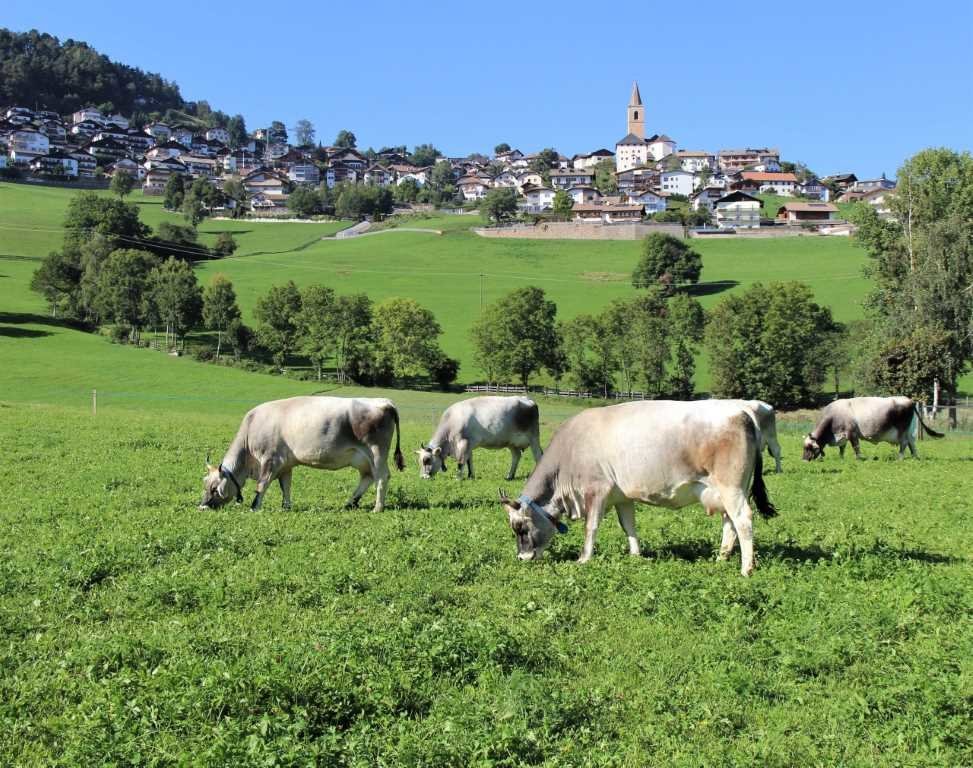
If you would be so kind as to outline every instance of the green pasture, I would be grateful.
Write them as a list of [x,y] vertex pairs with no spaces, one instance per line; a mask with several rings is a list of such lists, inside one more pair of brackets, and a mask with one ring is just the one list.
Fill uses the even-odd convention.
[[[786,473],[766,478],[780,517],[755,523],[758,570],[750,580],[739,576],[739,562],[715,563],[721,525],[696,506],[677,512],[644,507],[636,515],[645,557],[632,559],[613,516],[606,517],[593,561],[580,567],[581,528],[575,523],[542,563],[517,563],[513,538],[495,498],[498,484],[515,494],[534,463],[526,455],[517,481],[505,484],[506,453],[480,452],[477,480],[460,483],[450,476],[422,483],[414,464],[393,476],[386,513],[341,509],[357,477],[353,472],[295,472],[293,511],[282,511],[276,486],[259,514],[234,505],[221,511],[197,511],[204,454],[224,450],[246,406],[229,390],[224,402],[109,400],[94,418],[87,408],[0,401],[0,437],[11,488],[0,503],[4,553],[0,565],[0,765],[670,766],[959,766],[973,763],[973,623],[973,531],[967,475],[973,441],[958,438],[920,443],[923,460],[897,462],[891,446],[865,446],[866,461],[799,462],[801,423],[782,424]],[[406,448],[427,437],[446,396],[396,392]],[[544,440],[573,407],[543,404]]]

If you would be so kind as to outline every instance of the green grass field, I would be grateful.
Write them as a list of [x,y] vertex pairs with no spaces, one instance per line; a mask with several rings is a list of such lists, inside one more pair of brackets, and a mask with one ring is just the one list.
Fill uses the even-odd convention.
[[[518,564],[513,538],[495,498],[498,484],[515,494],[534,463],[525,456],[518,481],[503,484],[507,455],[478,453],[478,480],[420,482],[415,464],[393,478],[385,514],[343,510],[355,473],[295,472],[293,511],[282,512],[276,487],[259,514],[234,506],[215,512],[197,511],[204,456],[220,456],[247,408],[263,400],[325,390],[319,384],[244,372],[109,343],[49,320],[27,284],[40,256],[60,244],[59,220],[70,193],[0,183],[0,439],[11,488],[0,503],[3,552],[0,570],[0,765],[672,766],[957,766],[973,764],[973,624],[973,529],[967,477],[973,439],[959,435],[920,444],[924,461],[895,462],[891,446],[865,446],[867,461],[799,462],[803,420],[781,422],[786,473],[766,480],[781,517],[756,523],[757,573],[743,580],[736,563],[714,562],[721,526],[696,507],[674,512],[642,507],[637,518],[645,558],[628,558],[622,530],[606,519],[593,562],[578,567],[581,530],[576,524],[542,563]],[[478,309],[480,272],[487,301],[530,281],[548,288],[566,317],[631,293],[626,276],[636,258],[637,243],[487,242],[467,233],[468,216],[413,223],[448,231],[443,237],[393,232],[350,242],[315,240],[342,225],[205,222],[204,240],[224,227],[237,230],[241,256],[199,269],[230,274],[248,311],[264,286],[290,278],[383,296],[410,295],[433,308],[445,328],[446,351],[469,360],[465,331]],[[702,242],[706,281],[805,278],[842,320],[858,316],[866,284],[859,276],[863,255],[844,240]],[[438,416],[456,395],[340,388],[331,393],[392,396],[400,409],[405,450],[430,437]],[[543,439],[578,409],[571,402],[541,399]],[[150,225],[166,216],[156,200],[138,200]],[[99,388],[97,417],[91,414],[91,388]]]
[[[533,463],[526,456],[517,482],[502,484],[506,455],[481,451],[476,481],[419,481],[414,464],[393,479],[385,514],[342,510],[354,473],[296,472],[293,511],[282,512],[276,486],[259,514],[234,506],[218,512],[197,511],[204,453],[220,453],[235,431],[243,404],[109,403],[96,417],[77,407],[0,403],[0,432],[9,476],[19,480],[0,503],[5,555],[0,561],[0,763],[7,765],[162,765],[797,766],[962,766],[973,762],[973,623],[973,529],[967,479],[971,440],[920,443],[924,461],[895,462],[892,448],[866,446],[867,461],[798,462],[801,423],[784,425],[785,474],[766,478],[781,517],[756,523],[758,570],[750,580],[739,577],[738,562],[715,563],[720,524],[696,507],[677,512],[642,507],[637,517],[645,558],[628,558],[621,529],[608,517],[591,564],[575,564],[583,536],[576,523],[542,563],[518,564],[513,539],[495,497],[498,484],[516,492]],[[428,437],[443,395],[397,393],[406,447]],[[571,408],[543,404],[545,439]]]

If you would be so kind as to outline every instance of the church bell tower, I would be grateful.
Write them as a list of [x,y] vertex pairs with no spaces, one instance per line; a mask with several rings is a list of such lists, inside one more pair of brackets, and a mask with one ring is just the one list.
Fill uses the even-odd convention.
[[628,133],[633,134],[641,139],[645,139],[644,120],[644,110],[637,82],[633,82],[633,86],[630,101],[627,109],[628,123]]

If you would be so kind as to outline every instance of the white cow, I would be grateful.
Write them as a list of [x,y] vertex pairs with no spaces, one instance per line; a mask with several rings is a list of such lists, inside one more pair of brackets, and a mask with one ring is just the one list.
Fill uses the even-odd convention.
[[561,518],[586,517],[585,539],[579,562],[592,558],[597,529],[606,507],[615,507],[632,555],[641,554],[634,521],[635,502],[677,509],[699,501],[711,515],[719,509],[724,523],[720,557],[729,557],[739,537],[743,574],[748,577],[754,569],[752,511],[748,501],[748,489],[760,514],[770,518],[777,513],[769,500],[763,480],[760,431],[750,410],[730,402],[712,400],[695,402],[643,401],[585,410],[564,423],[555,434],[541,461],[530,475],[518,500],[511,500],[501,489],[501,500],[517,540],[519,558],[526,561],[541,556],[557,530],[567,530]]
[[511,465],[506,479],[511,480],[515,475],[523,449],[530,447],[536,464],[543,455],[539,435],[539,411],[535,402],[525,397],[484,396],[463,400],[447,408],[428,444],[417,449],[421,477],[427,479],[447,470],[445,459],[451,456],[457,460],[457,477],[462,480],[464,463],[469,479],[474,477],[472,455],[475,448],[501,449],[506,448],[511,451]]
[[392,401],[382,398],[349,398],[306,396],[262,403],[246,414],[236,435],[218,468],[207,464],[201,508],[218,508],[233,498],[242,503],[242,489],[249,478],[258,482],[251,509],[258,509],[267,488],[276,478],[280,483],[285,509],[290,507],[291,469],[300,465],[331,470],[353,467],[360,472],[360,481],[348,503],[349,508],[355,506],[372,482],[378,484],[374,512],[383,511],[389,476],[388,458],[393,430],[397,439],[394,456],[396,467],[401,471],[405,468],[399,442],[399,420],[396,408]]
[[754,415],[762,436],[761,451],[766,446],[768,452],[775,460],[775,473],[782,473],[782,451],[778,440],[776,428],[776,416],[774,407],[765,401],[755,400],[728,400],[732,402],[746,408]]

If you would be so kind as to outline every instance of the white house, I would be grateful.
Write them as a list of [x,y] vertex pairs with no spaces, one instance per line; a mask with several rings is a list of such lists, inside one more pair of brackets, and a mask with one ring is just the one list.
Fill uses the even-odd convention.
[[539,213],[552,209],[555,191],[549,187],[537,186],[530,186],[523,189],[524,200],[520,204],[521,209],[528,213]]
[[660,187],[663,192],[670,194],[677,194],[682,195],[688,198],[695,189],[697,179],[696,174],[679,168],[674,170],[662,171],[660,174]]
[[817,179],[812,177],[803,182],[798,184],[797,191],[803,196],[827,202],[830,200],[830,189]]
[[287,172],[288,178],[296,184],[306,184],[319,185],[321,178],[320,170],[313,162],[299,162],[293,164],[288,167]]
[[664,193],[661,194],[652,190],[642,190],[636,192],[630,193],[628,197],[629,201],[633,203],[638,203],[643,206],[646,213],[651,214],[667,210],[667,199]]
[[105,116],[97,109],[93,107],[88,107],[77,111],[72,114],[72,123],[76,124],[88,120],[103,124],[105,121]]
[[222,127],[215,127],[207,130],[205,135],[208,141],[217,141],[223,144],[228,144],[230,139],[228,131]]
[[145,126],[144,131],[145,133],[153,137],[157,142],[162,143],[171,139],[172,135],[172,129],[166,124],[160,122],[156,122]]
[[716,201],[725,196],[726,192],[724,188],[710,185],[699,189],[690,196],[690,202],[691,206],[694,211],[704,210],[713,211]]
[[518,188],[522,191],[525,187],[532,186],[543,186],[543,179],[540,174],[533,171],[527,171],[517,175]]
[[504,187],[515,188],[519,187],[517,178],[515,174],[508,170],[505,170],[493,179],[493,183],[494,187]]
[[862,202],[872,206],[881,219],[891,219],[893,216],[890,206],[890,199],[895,191],[894,189],[876,188],[864,193],[859,199]]
[[567,169],[557,168],[550,171],[550,179],[552,186],[556,189],[568,189],[574,186],[593,184],[594,179],[594,173],[590,171],[573,169]]
[[617,142],[615,154],[616,172],[620,172],[633,168],[646,165],[650,157],[649,148],[645,140],[632,133],[631,132]]
[[31,170],[36,173],[48,174],[61,176],[78,177],[78,166],[77,161],[69,155],[58,150],[53,150],[50,154],[37,156],[30,164]]
[[715,159],[713,155],[704,151],[680,150],[674,153],[679,160],[682,169],[691,173],[698,173],[705,169],[712,170],[715,164]]
[[179,159],[186,167],[190,175],[195,177],[216,178],[216,174],[217,162],[215,158],[190,154],[180,156]]
[[758,183],[760,192],[767,192],[782,196],[793,196],[799,181],[793,173],[779,173],[752,171],[742,171],[739,179],[744,182]]
[[675,152],[676,146],[676,142],[672,139],[664,134],[660,135],[655,135],[645,140],[649,155],[653,160],[658,161]]
[[602,148],[591,153],[575,155],[573,159],[573,166],[575,169],[584,170],[592,169],[600,162],[604,160],[614,160],[615,154],[609,150]]
[[490,189],[489,184],[479,177],[473,176],[466,176],[457,181],[457,187],[463,196],[465,200],[478,200],[483,198]]
[[760,225],[760,213],[763,203],[760,199],[741,191],[735,191],[717,200],[714,205],[715,221],[718,228],[723,229],[758,229]]
[[106,123],[116,126],[126,131],[129,127],[130,123],[127,118],[120,114],[111,114],[106,119]]
[[371,166],[364,171],[363,178],[364,183],[369,185],[384,186],[391,185],[394,181],[395,175],[393,171],[377,164]]
[[190,129],[183,127],[172,129],[171,138],[172,140],[188,147],[191,146],[193,138],[193,133]]
[[168,157],[178,158],[182,155],[186,155],[190,153],[189,147],[173,140],[169,140],[158,144],[146,153],[146,157],[153,159],[162,159]]
[[592,186],[583,186],[572,187],[566,191],[571,197],[575,205],[579,205],[596,203],[600,201],[602,196],[599,190]]
[[8,140],[8,155],[11,162],[18,165],[27,165],[38,156],[47,155],[50,149],[50,141],[46,135],[38,131],[30,129],[20,129],[12,132]]

